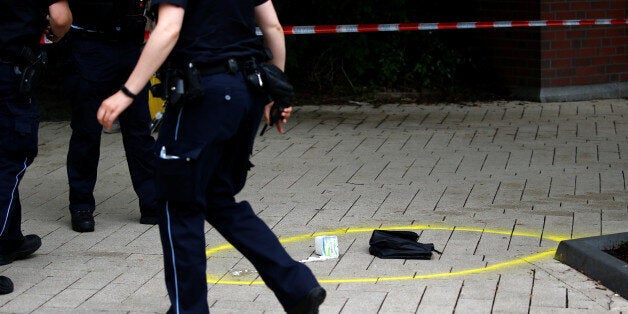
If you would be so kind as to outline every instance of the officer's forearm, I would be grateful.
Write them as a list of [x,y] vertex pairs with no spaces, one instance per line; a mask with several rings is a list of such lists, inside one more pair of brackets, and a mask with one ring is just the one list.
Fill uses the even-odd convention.
[[272,31],[264,33],[264,36],[266,40],[266,44],[273,54],[273,58],[270,62],[279,68],[283,71],[285,67],[286,52],[285,45],[285,41],[282,28],[279,30],[280,34],[277,34],[277,30],[275,29]]
[[126,88],[133,93],[136,94],[144,88],[150,79],[163,63],[166,59],[174,47],[178,39],[183,19],[184,12],[183,8],[171,5],[161,4],[159,8],[159,19],[150,37],[146,43],[136,66],[125,84]]
[[56,37],[61,38],[67,33],[71,26],[73,18],[67,1],[59,1],[49,6],[49,20],[52,32]]
[[285,44],[285,38],[282,27],[280,23],[273,5],[272,1],[268,1],[255,8],[255,17],[259,27],[263,34],[266,46],[272,51],[273,58],[270,62],[272,63],[283,71],[285,66],[286,53]]

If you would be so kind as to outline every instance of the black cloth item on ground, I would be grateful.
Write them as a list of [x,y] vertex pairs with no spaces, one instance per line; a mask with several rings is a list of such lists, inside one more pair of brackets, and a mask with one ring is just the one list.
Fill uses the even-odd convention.
[[419,237],[417,233],[410,231],[374,230],[369,241],[369,253],[383,259],[431,259],[432,252],[440,253],[434,249],[434,245],[431,243],[421,243],[417,242]]

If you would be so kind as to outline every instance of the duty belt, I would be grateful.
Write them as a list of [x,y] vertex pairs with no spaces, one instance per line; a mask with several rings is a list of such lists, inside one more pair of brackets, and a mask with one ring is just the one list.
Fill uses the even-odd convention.
[[195,64],[195,66],[198,70],[201,75],[205,76],[222,73],[234,74],[241,70],[242,70],[242,63],[237,60],[233,58],[230,58],[226,60],[218,63],[210,64]]

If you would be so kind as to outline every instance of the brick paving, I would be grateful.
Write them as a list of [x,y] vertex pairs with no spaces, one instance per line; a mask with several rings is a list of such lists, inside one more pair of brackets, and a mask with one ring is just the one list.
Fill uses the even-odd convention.
[[[284,135],[271,132],[257,140],[248,185],[238,198],[249,200],[298,261],[315,255],[313,233],[325,232],[339,236],[340,258],[308,263],[329,293],[320,313],[459,313],[628,312],[628,301],[552,257],[559,240],[628,231],[628,196],[626,184],[628,165],[628,99],[613,99],[563,103],[497,102],[468,105],[449,104],[422,106],[414,104],[297,106]],[[0,273],[14,279],[15,292],[0,297],[0,312],[32,313],[158,313],[167,311],[168,301],[163,279],[162,260],[157,227],[139,224],[139,208],[128,175],[120,134],[103,135],[102,150],[96,194],[96,232],[78,234],[70,230],[65,160],[70,132],[69,122],[45,122],[40,125],[40,155],[28,170],[21,186],[24,232],[41,235],[44,245],[32,258],[0,267]],[[215,250],[208,257],[209,301],[213,313],[282,313],[271,291],[262,285],[252,265],[233,250]],[[419,241],[433,243],[443,254],[435,254],[431,260],[381,260],[367,253],[371,229],[393,227],[420,233]],[[208,250],[226,243],[209,225],[207,229]]]

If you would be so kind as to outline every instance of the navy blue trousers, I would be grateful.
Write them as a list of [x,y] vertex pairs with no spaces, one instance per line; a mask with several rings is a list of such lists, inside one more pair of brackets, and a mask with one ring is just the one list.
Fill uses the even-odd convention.
[[185,104],[181,109],[167,109],[157,142],[156,148],[158,152],[164,150],[168,158],[160,158],[156,176],[157,186],[167,203],[165,214],[159,226],[164,255],[166,285],[172,305],[169,313],[208,313],[204,222],[208,222],[228,241],[252,263],[268,287],[274,292],[284,309],[290,309],[318,283],[308,267],[292,259],[269,228],[255,213],[247,201],[236,202],[235,195],[244,187],[250,164],[249,159],[266,100],[262,95],[250,93],[241,73],[233,75],[224,73],[203,77],[202,82],[204,93],[202,102]]
[[[71,33],[69,42],[72,62],[76,69],[66,79],[66,89],[70,95],[72,107],[71,127],[72,131],[67,158],[67,170],[69,185],[70,211],[84,210],[95,211],[95,201],[93,193],[96,182],[102,131],[102,127],[96,119],[96,113],[102,101],[116,92],[125,81],[137,62],[142,46],[137,44],[83,38]],[[133,187],[138,197],[141,212],[151,212],[159,209],[153,178],[156,158],[153,152],[154,140],[149,130],[150,116],[148,105],[148,91],[146,87],[131,105],[119,117],[124,149]]]
[[24,238],[21,229],[21,206],[18,187],[28,166],[32,163],[38,152],[37,144],[38,140],[39,115],[38,108],[32,99],[19,95],[19,77],[16,72],[15,65],[0,62],[0,255],[14,249],[21,244]]

